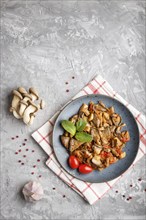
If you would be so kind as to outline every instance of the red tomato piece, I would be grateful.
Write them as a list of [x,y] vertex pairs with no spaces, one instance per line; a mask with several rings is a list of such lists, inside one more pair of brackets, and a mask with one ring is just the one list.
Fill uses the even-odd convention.
[[73,169],[77,169],[79,166],[79,162],[77,158],[75,156],[71,155],[69,158],[68,163],[69,161],[69,166]]
[[81,164],[79,167],[79,172],[83,174],[87,174],[93,171],[92,167],[89,166],[85,164]]

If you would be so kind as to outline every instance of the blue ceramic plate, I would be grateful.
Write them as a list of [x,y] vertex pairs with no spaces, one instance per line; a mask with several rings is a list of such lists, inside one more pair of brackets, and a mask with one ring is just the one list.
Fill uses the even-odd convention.
[[[111,180],[118,177],[119,176],[128,169],[134,160],[137,154],[139,146],[139,132],[137,124],[131,112],[121,103],[115,99],[104,95],[100,95],[99,94],[95,95],[91,95],[83,96],[74,100],[67,105],[61,112],[58,117],[55,123],[53,133],[53,146],[55,154],[57,159],[61,165],[68,173],[77,178],[81,180],[93,183],[99,183]],[[96,103],[101,100],[107,107],[113,106],[115,110],[116,113],[120,114],[123,123],[126,123],[126,130],[128,130],[131,138],[124,149],[125,152],[126,150],[126,156],[125,158],[120,160],[116,163],[111,165],[107,168],[101,171],[96,170],[88,174],[81,174],[76,170],[71,169],[68,164],[68,160],[69,154],[65,147],[61,144],[60,137],[63,134],[64,130],[61,126],[61,121],[63,120],[67,120],[73,115],[77,113],[81,105],[84,103],[88,104],[91,100],[95,103]]]

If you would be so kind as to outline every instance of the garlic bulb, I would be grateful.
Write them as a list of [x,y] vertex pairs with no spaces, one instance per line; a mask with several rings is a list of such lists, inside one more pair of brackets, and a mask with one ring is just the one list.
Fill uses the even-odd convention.
[[40,183],[39,183],[35,181],[32,181],[28,182],[28,183],[24,185],[22,192],[26,201],[28,201],[32,202],[37,201],[41,199],[42,199],[43,195],[43,189]]

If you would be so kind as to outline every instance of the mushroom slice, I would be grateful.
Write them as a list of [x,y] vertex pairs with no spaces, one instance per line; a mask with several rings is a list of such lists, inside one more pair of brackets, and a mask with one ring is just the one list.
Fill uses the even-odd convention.
[[111,149],[112,154],[117,157],[119,156],[119,155],[115,149]]
[[72,152],[74,151],[82,145],[83,143],[73,138],[70,139],[69,147],[69,151]]
[[92,163],[98,166],[102,165],[101,164],[101,159],[100,161],[101,157],[99,155],[95,155],[92,159]]
[[98,153],[99,155],[102,149],[102,146],[98,146],[94,145],[92,147],[94,151],[94,153],[98,155]]
[[97,104],[93,106],[93,110],[96,112],[100,111],[105,112],[107,111],[107,109],[99,104]]
[[114,113],[111,117],[112,117],[112,121],[114,125],[118,126],[121,122],[121,117],[117,114]]
[[88,115],[89,117],[90,113],[88,109],[88,105],[84,103],[81,107],[80,106],[79,112],[83,112],[87,117]]
[[101,139],[105,139],[109,140],[112,136],[111,132],[109,127],[107,127],[102,130],[104,131],[101,131],[100,129],[99,134],[101,138]]
[[87,164],[91,165],[91,161],[93,157],[92,153],[91,156],[87,158],[87,161],[86,159]]
[[68,149],[69,147],[69,145],[70,137],[67,137],[62,135],[61,137],[61,141],[64,147]]
[[114,112],[114,107],[113,106],[109,108],[108,107],[108,111],[111,116],[115,111]]
[[69,120],[75,124],[78,118],[78,115],[77,114],[75,115],[69,119]]
[[92,154],[87,150],[81,150],[83,154],[83,155],[85,158],[89,158]]
[[98,115],[96,114],[94,114],[93,122],[97,128],[100,126],[102,118]]
[[89,123],[87,123],[85,128],[84,129],[85,132],[90,132],[91,126]]
[[126,142],[130,140],[130,135],[128,131],[123,131],[122,130],[120,139],[124,142]]
[[111,133],[114,133],[116,129],[116,127],[117,126],[114,125],[110,126],[110,129]]
[[126,152],[122,152],[119,157],[121,159],[125,157],[126,156]]
[[118,135],[121,131],[122,127],[126,126],[127,125],[123,123],[116,128],[116,133],[118,133]]
[[81,150],[76,150],[72,152],[72,154],[73,156],[74,154],[75,158],[76,156],[80,163],[83,163],[83,154]]
[[122,146],[123,142],[120,141],[118,137],[114,137],[116,138],[112,139],[112,147],[118,147]]
[[99,145],[101,145],[101,142],[99,133],[97,129],[93,128],[91,130],[91,134],[93,138],[94,141]]
[[103,116],[107,121],[110,119],[110,115],[106,112],[105,113],[104,111]]
[[94,114],[92,113],[88,116],[88,120],[89,122],[93,120],[94,116]]
[[102,101],[97,102],[104,108],[107,109],[105,105]]

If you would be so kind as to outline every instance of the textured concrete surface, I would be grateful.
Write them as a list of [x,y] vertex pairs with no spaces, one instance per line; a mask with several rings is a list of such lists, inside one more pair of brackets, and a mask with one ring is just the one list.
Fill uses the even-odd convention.
[[[110,1],[78,1],[16,1],[12,0],[10,1],[1,1],[1,53],[1,117],[1,219],[13,219],[17,220],[30,219],[126,219],[143,219],[146,217],[145,208],[146,204],[145,195],[146,186],[145,171],[145,162],[144,158],[138,162],[136,166],[127,173],[123,177],[108,194],[93,206],[89,205],[77,194],[68,187],[51,172],[45,165],[47,156],[33,140],[29,135],[40,126],[74,95],[90,80],[99,73],[108,80],[116,91],[142,112],[146,114],[145,103],[145,45],[144,41],[145,37],[145,1],[138,0],[136,1],[129,0],[129,1],[116,0]],[[34,86],[39,90],[40,96],[44,98],[47,105],[45,109],[39,112],[35,121],[31,127],[26,126],[12,117],[8,110],[10,103],[10,96],[11,90],[19,86],[23,86],[27,88]],[[41,201],[35,204],[30,204],[25,202],[20,192],[24,183],[32,179],[39,179],[45,190],[45,198]],[[69,92],[65,92],[68,88]]]

